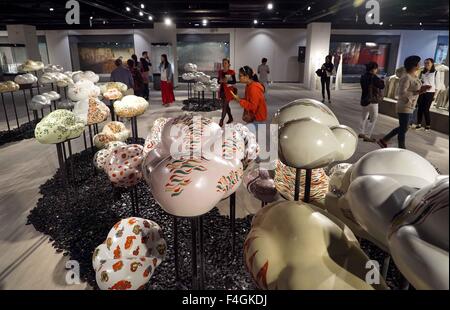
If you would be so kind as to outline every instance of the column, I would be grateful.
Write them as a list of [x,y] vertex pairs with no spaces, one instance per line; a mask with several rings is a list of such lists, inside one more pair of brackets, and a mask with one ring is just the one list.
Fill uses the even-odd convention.
[[304,77],[303,81],[305,87],[311,90],[314,90],[316,86],[316,78],[315,71],[320,68],[325,61],[325,57],[329,54],[330,43],[331,29],[331,23],[310,23],[307,27],[307,39],[306,43],[305,64]]
[[36,31],[36,27],[29,25],[7,25],[8,41],[12,44],[25,44],[28,58],[40,62],[41,58],[38,46],[38,41]]

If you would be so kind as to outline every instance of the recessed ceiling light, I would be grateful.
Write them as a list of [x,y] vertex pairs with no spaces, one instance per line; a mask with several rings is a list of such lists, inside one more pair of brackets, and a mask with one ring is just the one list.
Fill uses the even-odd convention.
[[311,10],[311,6],[308,6],[307,9],[307,11],[310,11]]
[[378,24],[382,26],[382,25],[385,23],[381,21],[381,22]]
[[402,7],[402,11],[406,11],[407,10],[407,6],[403,6],[405,7]]
[[418,24],[421,26],[424,24],[421,22]]
[[145,5],[144,4],[140,4],[141,9],[144,9],[145,7]]
[[103,22],[104,26],[106,23],[105,19]]
[[197,23],[193,25],[196,27],[199,27],[199,24]]
[[148,20],[153,20],[153,18],[150,14],[148,17]]
[[258,24],[258,20],[256,19],[254,19],[253,22],[253,24]]
[[144,16],[144,14],[141,10],[139,13],[140,16]]
[[164,24],[168,26],[172,24],[172,20],[168,17],[165,17],[164,20]]
[[271,2],[267,4],[267,8],[268,10],[272,10],[273,8],[273,2],[272,4]]
[[208,20],[204,19],[202,21],[203,26],[206,26],[208,24]]
[[54,11],[54,8],[49,8],[49,11]]
[[127,12],[130,12],[131,10],[131,8],[127,6],[126,8],[125,8]]
[[93,16],[90,16],[90,20],[93,20]]

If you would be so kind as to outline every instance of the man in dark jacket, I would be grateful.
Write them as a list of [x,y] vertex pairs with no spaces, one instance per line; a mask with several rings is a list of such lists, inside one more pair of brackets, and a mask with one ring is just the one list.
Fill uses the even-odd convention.
[[376,142],[376,140],[371,137],[375,126],[378,115],[378,105],[383,99],[383,95],[382,90],[385,88],[384,81],[377,76],[378,68],[378,64],[375,62],[371,62],[366,65],[366,72],[361,77],[360,81],[362,92],[361,99],[362,113],[362,117],[359,138],[362,138],[366,142]]

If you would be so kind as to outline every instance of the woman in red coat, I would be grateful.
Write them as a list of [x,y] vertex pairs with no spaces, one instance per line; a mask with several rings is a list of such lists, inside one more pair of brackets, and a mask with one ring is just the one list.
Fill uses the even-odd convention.
[[218,76],[218,80],[220,84],[220,89],[219,94],[222,101],[222,115],[219,124],[222,128],[224,122],[225,116],[228,115],[228,119],[227,124],[232,123],[233,119],[230,108],[229,103],[233,98],[230,92],[237,93],[237,89],[232,85],[236,84],[236,80],[235,71],[230,68],[230,60],[225,57],[222,61],[222,65],[223,69],[219,71]]

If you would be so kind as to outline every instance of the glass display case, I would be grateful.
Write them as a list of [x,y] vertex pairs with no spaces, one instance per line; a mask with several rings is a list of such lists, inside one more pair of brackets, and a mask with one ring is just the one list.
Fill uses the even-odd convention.
[[18,67],[27,60],[27,54],[26,49],[24,44],[8,44],[0,43],[0,75],[18,74]]

